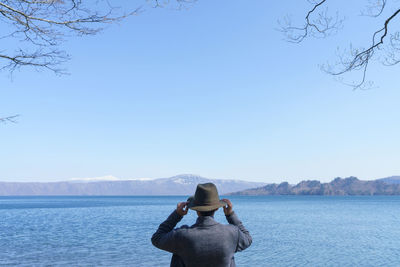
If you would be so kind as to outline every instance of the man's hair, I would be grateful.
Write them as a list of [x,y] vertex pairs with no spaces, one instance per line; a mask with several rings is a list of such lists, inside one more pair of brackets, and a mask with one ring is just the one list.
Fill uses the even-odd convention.
[[213,216],[216,210],[219,210],[217,209],[213,209],[215,210],[207,211],[199,211],[200,215],[203,216]]

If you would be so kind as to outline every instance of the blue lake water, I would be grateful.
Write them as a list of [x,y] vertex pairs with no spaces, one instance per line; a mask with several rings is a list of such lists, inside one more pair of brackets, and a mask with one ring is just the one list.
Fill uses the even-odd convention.
[[[150,238],[159,225],[174,209],[178,201],[186,201],[186,197],[0,197],[0,266],[169,266],[171,254],[157,249],[151,245]],[[301,196],[235,197],[230,198],[234,205],[234,209],[253,237],[253,245],[246,250],[235,255],[237,266],[400,266],[400,197],[395,196],[353,197]],[[194,212],[190,212],[178,225],[193,224],[196,218]],[[226,223],[221,209],[215,217],[219,222]]]

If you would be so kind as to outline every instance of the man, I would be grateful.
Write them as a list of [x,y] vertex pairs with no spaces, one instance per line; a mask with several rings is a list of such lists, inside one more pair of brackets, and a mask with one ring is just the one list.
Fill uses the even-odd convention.
[[[245,249],[251,245],[252,239],[249,233],[242,224],[233,210],[232,203],[227,199],[220,200],[216,186],[212,183],[198,184],[194,197],[189,198],[187,202],[181,202],[177,204],[177,208],[170,215],[167,220],[160,224],[159,228],[153,235],[151,239],[153,245],[160,249],[168,251],[174,254],[171,262],[171,266],[178,266],[195,267],[199,266],[222,267],[230,267],[235,266],[234,253]],[[186,225],[176,229],[173,229],[179,221],[188,213],[188,209],[196,210],[198,217],[196,223],[190,227]],[[220,224],[214,220],[213,215],[222,206],[229,225],[224,225]]]

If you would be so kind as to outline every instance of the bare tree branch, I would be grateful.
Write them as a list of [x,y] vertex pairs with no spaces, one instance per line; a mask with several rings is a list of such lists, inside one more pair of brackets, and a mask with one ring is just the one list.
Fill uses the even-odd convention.
[[[0,0],[0,23],[4,30],[0,35],[0,41],[4,41],[0,51],[0,70],[6,70],[12,73],[16,70],[25,67],[31,67],[37,70],[47,69],[57,74],[64,74],[67,72],[60,66],[71,57],[64,51],[60,47],[67,37],[74,36],[81,36],[94,35],[98,33],[108,24],[119,22],[126,18],[138,14],[141,10],[141,6],[129,12],[124,12],[121,8],[112,6],[107,0]],[[161,7],[168,4],[169,0],[162,1],[156,0],[142,0],[148,2],[156,7]],[[195,3],[197,0],[173,0],[180,8],[187,4]],[[18,115],[6,117],[0,117],[0,123],[15,122]]]
[[[400,51],[400,36],[399,32],[390,35],[390,41],[385,50],[383,46],[389,34],[389,26],[395,17],[399,16],[400,9],[398,6],[394,12],[389,15],[385,20],[383,26],[379,28],[372,34],[371,43],[367,48],[354,48],[350,44],[350,49],[338,55],[339,61],[333,65],[329,64],[323,65],[322,69],[329,74],[336,76],[341,76],[346,73],[354,71],[361,71],[361,77],[359,81],[345,84],[349,85],[356,89],[364,88],[365,86],[370,84],[366,79],[369,63],[374,59],[379,59],[375,55],[377,51],[384,53],[383,62],[384,65],[393,65],[398,64],[400,60],[397,56]],[[321,0],[317,2],[312,2],[313,6],[307,13],[304,26],[300,27],[296,27],[292,26],[290,21],[281,30],[286,36],[289,42],[299,43],[308,37],[326,37],[328,32],[338,28],[343,21],[337,16],[335,21],[325,13],[319,13],[320,18],[312,20],[309,18],[323,5],[327,4],[327,0]],[[361,14],[367,16],[374,18],[380,17],[387,6],[387,0],[369,0],[365,11]],[[329,25],[326,21],[330,22]]]
[[335,16],[329,16],[327,8],[320,12],[316,14],[317,10],[327,1],[323,0],[318,2],[313,2],[313,6],[307,13],[305,17],[305,21],[304,25],[300,27],[292,26],[292,20],[290,17],[286,16],[283,21],[277,21],[281,26],[279,30],[283,32],[289,42],[298,43],[302,42],[305,38],[310,36],[320,38],[324,38],[330,35],[335,33],[340,28],[342,23],[344,19],[339,17],[338,13],[335,14]]
[[[153,3],[153,7],[156,8],[161,7],[161,8],[166,6],[170,4],[171,2],[171,0],[146,0],[149,2]],[[198,1],[196,0],[176,0],[173,2],[176,2],[178,9],[185,7],[188,5],[192,4]]]
[[70,57],[63,51],[58,48],[65,38],[72,35],[80,36],[96,34],[102,30],[102,25],[120,21],[129,16],[137,14],[139,8],[127,13],[121,12],[119,8],[111,6],[107,1],[57,0],[0,0],[0,23],[7,25],[6,27],[9,31],[0,36],[0,39],[15,40],[17,48],[13,51],[10,49],[3,49],[0,53],[0,69],[7,69],[11,71],[23,67],[29,66],[38,69],[47,69],[59,73],[66,73],[59,66]]
[[[94,35],[100,32],[106,25],[118,22],[130,16],[136,15],[141,11],[142,6],[128,12],[124,12],[122,8],[112,6],[107,0],[0,0],[0,22],[9,31],[0,33],[0,40],[15,40],[15,45],[9,45],[9,50],[3,46],[0,52],[0,70],[8,70],[12,72],[22,67],[32,67],[38,69],[47,69],[59,74],[65,73],[65,70],[59,66],[70,58],[66,52],[58,47],[64,42],[66,37],[73,36],[77,36]],[[142,0],[155,7],[164,7],[173,2],[180,8],[196,2],[196,0]]]
[[364,16],[379,17],[383,12],[386,6],[386,4],[387,0],[369,0],[367,5],[365,9],[361,11],[361,15]]
[[0,123],[17,123],[17,120],[16,119],[21,115],[15,115],[11,116],[5,117],[0,117]]
[[345,73],[353,70],[357,70],[362,69],[362,77],[359,83],[353,84],[354,89],[358,89],[365,83],[366,79],[366,74],[369,63],[373,56],[375,52],[384,42],[385,37],[387,36],[389,23],[400,13],[400,9],[397,9],[391,16],[385,20],[384,26],[378,30],[374,32],[371,45],[367,48],[360,51],[356,49],[351,51],[351,55],[350,60],[341,60],[342,66],[345,67],[341,70],[336,72],[334,71],[326,71],[334,76],[341,75]]

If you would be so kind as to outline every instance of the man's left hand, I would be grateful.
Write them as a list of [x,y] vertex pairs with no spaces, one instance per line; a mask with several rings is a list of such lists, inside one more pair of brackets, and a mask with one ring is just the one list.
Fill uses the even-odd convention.
[[182,216],[186,215],[188,212],[188,206],[187,208],[188,202],[181,202],[177,204],[177,206],[176,210],[179,215]]

